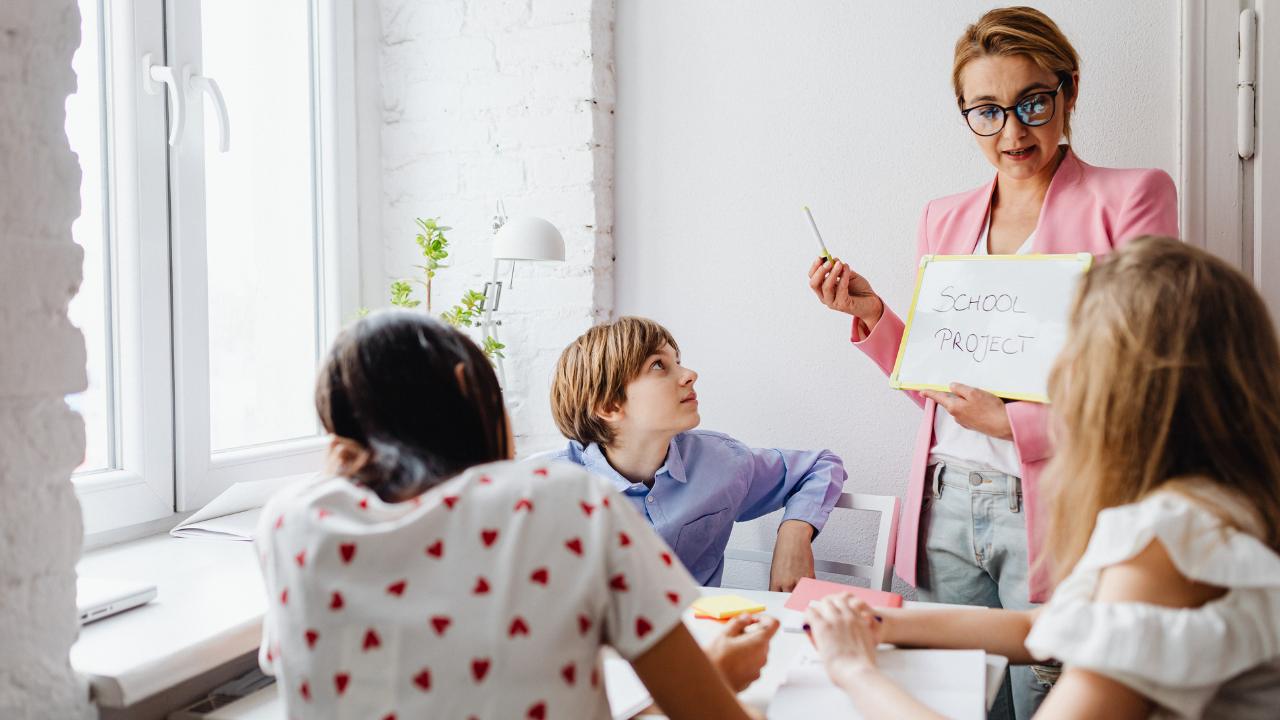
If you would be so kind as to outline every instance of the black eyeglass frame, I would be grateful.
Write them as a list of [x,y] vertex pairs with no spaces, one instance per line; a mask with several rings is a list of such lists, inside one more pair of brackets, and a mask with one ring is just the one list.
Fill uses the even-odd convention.
[[[984,104],[959,111],[968,126],[975,135],[982,137],[991,137],[1002,132],[1007,123],[1011,111],[1018,116],[1019,122],[1029,127],[1037,127],[1045,125],[1053,119],[1056,114],[1056,97],[1065,83],[1063,79],[1051,94],[1049,93],[1052,106],[1051,114],[1043,122],[1035,123],[1027,122],[1018,112],[1017,108],[1035,95],[1046,94],[1042,91],[1027,94],[1012,106],[1004,107],[990,103]],[[995,108],[1001,110],[1003,116],[1003,120],[999,128],[993,132],[985,134],[978,132],[973,126],[968,117],[969,113],[983,108]]]

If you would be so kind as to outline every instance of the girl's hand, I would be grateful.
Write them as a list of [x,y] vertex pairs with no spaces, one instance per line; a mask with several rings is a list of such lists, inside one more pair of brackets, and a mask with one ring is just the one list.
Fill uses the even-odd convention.
[[876,650],[881,638],[880,622],[875,618],[875,614],[867,604],[848,593],[825,596],[818,604],[806,609],[805,620],[809,627],[810,636],[832,681],[849,692],[857,684],[859,676],[879,671],[876,664]]
[[941,391],[921,390],[921,395],[934,401],[952,415],[956,422],[963,427],[980,432],[999,439],[1012,440],[1013,436],[1004,402],[994,395],[982,390],[958,383],[951,383],[949,387],[953,396]]
[[856,273],[847,265],[838,260],[828,261],[818,258],[812,265],[809,272],[809,285],[822,303],[832,309],[858,317],[871,329],[875,326],[883,312],[883,303],[873,290],[866,278]]
[[735,692],[740,692],[745,689],[760,676],[760,672],[767,660],[770,640],[781,625],[776,619],[767,615],[740,615],[731,619],[722,632],[705,649],[706,654]]

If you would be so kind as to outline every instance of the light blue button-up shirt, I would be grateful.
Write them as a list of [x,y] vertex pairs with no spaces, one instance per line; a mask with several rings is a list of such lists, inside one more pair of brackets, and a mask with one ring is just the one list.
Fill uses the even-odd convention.
[[706,586],[720,587],[724,566],[724,553],[734,522],[754,519],[784,507],[783,521],[795,519],[807,522],[820,532],[840,495],[846,475],[840,458],[827,450],[807,451],[749,447],[725,434],[694,429],[672,438],[665,464],[656,471],[652,488],[627,480],[611,466],[596,443],[585,447],[572,440],[565,449],[533,455],[528,461],[562,460],[576,463],[605,478],[628,499],[675,552],[696,580]]

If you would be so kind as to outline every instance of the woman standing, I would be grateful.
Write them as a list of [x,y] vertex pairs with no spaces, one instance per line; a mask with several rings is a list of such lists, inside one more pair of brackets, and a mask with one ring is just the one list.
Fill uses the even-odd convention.
[[[1172,180],[1161,170],[1099,168],[1083,163],[1070,148],[1070,117],[1079,97],[1079,62],[1074,48],[1051,19],[1030,7],[991,10],[967,29],[956,44],[952,81],[959,108],[985,156],[998,172],[984,187],[927,203],[918,225],[917,254],[1068,254],[1087,252],[1100,256],[1144,233],[1177,236],[1177,197]],[[950,392],[907,392],[925,410],[916,444],[895,561],[897,574],[929,601],[1025,610],[1047,597],[1048,574],[1028,572],[1040,552],[1039,474],[1052,453],[1047,430],[1048,408],[1036,402],[1005,402],[988,392],[953,383]],[[903,321],[882,302],[867,279],[837,259],[831,263],[814,262],[809,285],[827,307],[853,315],[852,341],[887,374],[891,372],[904,331]],[[1011,670],[1012,701],[1019,719],[1030,718],[1049,687],[1049,670],[1021,667]],[[1007,692],[992,711],[992,717],[1009,717]]]

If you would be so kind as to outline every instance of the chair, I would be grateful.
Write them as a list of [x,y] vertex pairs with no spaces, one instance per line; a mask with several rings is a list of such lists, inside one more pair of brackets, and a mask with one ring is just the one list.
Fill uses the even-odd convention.
[[[880,512],[880,519],[873,562],[870,566],[815,559],[815,570],[848,576],[868,578],[871,589],[890,591],[895,552],[901,499],[897,497],[850,493],[842,493],[835,507],[848,509]],[[725,552],[725,558],[771,565],[772,552],[729,548]]]

